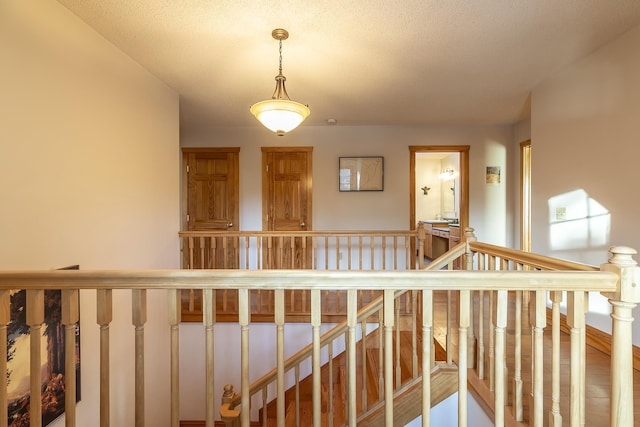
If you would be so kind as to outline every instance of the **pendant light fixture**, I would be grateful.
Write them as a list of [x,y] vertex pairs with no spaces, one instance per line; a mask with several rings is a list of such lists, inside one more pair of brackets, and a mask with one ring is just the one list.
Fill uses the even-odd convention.
[[276,87],[271,99],[255,103],[250,108],[251,113],[266,127],[280,136],[294,129],[303,122],[310,113],[308,106],[294,101],[291,101],[286,91],[285,84],[286,79],[282,72],[282,41],[288,39],[289,33],[283,29],[275,29],[272,33],[272,37],[279,41],[279,74],[275,77],[276,83]]

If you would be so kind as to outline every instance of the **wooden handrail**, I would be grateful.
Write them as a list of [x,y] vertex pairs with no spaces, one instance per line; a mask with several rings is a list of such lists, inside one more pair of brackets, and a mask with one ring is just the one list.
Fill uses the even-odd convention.
[[253,289],[336,290],[418,290],[428,288],[434,290],[506,290],[615,292],[617,280],[616,274],[599,271],[465,271],[461,270],[441,271],[382,271],[286,270],[91,270],[69,271],[0,271],[0,289],[195,289]]
[[521,264],[526,265],[533,268],[545,270],[564,270],[587,271],[599,271],[598,267],[580,263],[558,259],[542,255],[522,251],[479,242],[470,242],[469,245],[474,252],[483,253],[503,259],[509,260]]

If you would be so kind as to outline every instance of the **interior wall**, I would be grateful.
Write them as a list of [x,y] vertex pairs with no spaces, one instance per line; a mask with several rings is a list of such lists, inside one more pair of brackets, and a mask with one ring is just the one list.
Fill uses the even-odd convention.
[[[260,127],[242,128],[221,128],[181,134],[181,146],[186,147],[240,147],[240,229],[245,230],[261,230],[261,146],[313,146],[313,228],[317,230],[358,229],[407,229],[409,225],[409,145],[470,145],[470,225],[475,228],[478,238],[485,242],[510,246],[512,239],[505,218],[513,202],[507,190],[508,164],[508,151],[512,144],[513,135],[511,126],[470,126],[466,127],[424,126],[303,126],[281,138]],[[343,156],[384,156],[384,192],[338,192],[338,157]],[[501,165],[503,176],[503,183],[490,186],[485,183],[485,167]]]
[[[533,92],[531,130],[533,147],[532,164],[533,195],[532,206],[532,247],[534,251],[554,256],[598,265],[607,261],[609,246],[624,245],[640,249],[640,228],[636,225],[640,213],[640,205],[635,200],[638,184],[637,161],[640,157],[640,146],[637,141],[640,134],[640,56],[640,25],[542,82]],[[609,331],[610,320],[606,311],[608,304],[590,304],[589,322]],[[633,343],[640,342],[637,326]]]
[[[0,195],[0,269],[50,269],[78,263],[82,269],[155,269],[180,267],[177,232],[179,228],[179,126],[177,94],[105,40],[57,2],[11,2],[0,4],[0,94]],[[131,292],[117,291],[113,293],[114,320],[111,326],[111,424],[118,426],[133,425],[134,330],[131,324]],[[146,385],[146,425],[169,426],[169,376],[156,374],[169,371],[169,357],[163,357],[169,345],[165,291],[151,291],[148,296],[148,318],[146,348]],[[94,291],[82,291],[80,296],[81,338],[81,401],[77,408],[77,424],[83,426],[99,425],[99,328],[96,322],[96,297]],[[64,426],[63,416],[54,422],[53,426]]]

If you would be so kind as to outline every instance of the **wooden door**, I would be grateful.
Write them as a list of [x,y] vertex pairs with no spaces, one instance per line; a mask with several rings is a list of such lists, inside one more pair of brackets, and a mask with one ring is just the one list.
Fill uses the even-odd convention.
[[[263,229],[270,231],[304,231],[312,229],[312,199],[311,195],[312,185],[312,147],[263,147]],[[276,241],[266,242],[270,259],[267,265],[271,268],[310,268],[311,252],[308,239],[294,238],[289,238]]]
[[[185,218],[187,231],[238,231],[239,223],[239,148],[186,148],[182,150],[185,165],[186,203],[187,208]],[[212,239],[198,240],[198,258],[191,268],[238,268],[238,254],[234,240],[220,238]]]

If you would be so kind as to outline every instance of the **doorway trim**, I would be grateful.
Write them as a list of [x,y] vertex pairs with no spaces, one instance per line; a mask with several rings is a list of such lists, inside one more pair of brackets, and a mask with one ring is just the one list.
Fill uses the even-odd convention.
[[460,157],[460,169],[459,173],[460,181],[460,205],[459,220],[462,233],[468,227],[469,219],[469,154],[470,146],[466,145],[454,146],[438,146],[431,145],[427,146],[409,146],[410,162],[410,166],[409,170],[410,174],[409,192],[410,196],[410,207],[409,230],[415,230],[417,226],[415,213],[416,193],[416,178],[415,163],[416,153],[431,152],[446,152],[459,153]]
[[521,217],[520,226],[520,249],[527,252],[531,252],[531,140],[520,142],[520,213]]

